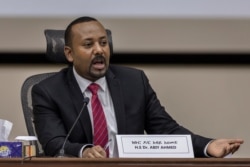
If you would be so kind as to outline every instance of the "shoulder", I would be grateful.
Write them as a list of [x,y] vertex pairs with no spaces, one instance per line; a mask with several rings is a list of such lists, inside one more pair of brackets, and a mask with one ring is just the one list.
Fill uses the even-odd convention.
[[109,72],[108,70],[107,77],[109,78],[113,78],[120,79],[122,81],[141,81],[147,81],[148,79],[146,75],[143,70],[131,67],[128,67],[120,65],[110,65]]
[[59,86],[64,84],[66,81],[67,76],[70,70],[70,68],[65,68],[57,72],[48,73],[40,74],[41,75],[48,75],[48,77],[41,77],[44,78],[35,85],[35,86],[42,87],[51,87],[51,88]]
[[144,73],[143,70],[132,67],[125,66],[119,65],[110,65],[110,71],[114,73],[115,74],[129,74],[127,75],[135,74],[139,74]]

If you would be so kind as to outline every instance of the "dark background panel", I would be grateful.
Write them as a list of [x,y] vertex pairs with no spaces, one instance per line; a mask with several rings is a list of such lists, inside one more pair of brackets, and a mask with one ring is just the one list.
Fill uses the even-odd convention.
[[[236,65],[242,64],[242,65],[246,64],[250,64],[250,53],[218,53],[220,54],[214,53],[160,53],[162,54],[156,53],[115,53],[111,59],[111,63],[120,64],[118,63],[133,64],[238,64]],[[49,64],[54,63],[46,59],[46,55],[43,53],[0,53],[0,64],[7,63],[20,64],[24,63],[37,64]]]

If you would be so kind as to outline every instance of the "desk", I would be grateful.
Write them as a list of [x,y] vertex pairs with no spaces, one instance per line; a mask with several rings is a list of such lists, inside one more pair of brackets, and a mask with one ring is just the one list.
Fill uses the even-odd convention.
[[38,158],[26,159],[24,160],[20,158],[0,158],[0,167],[58,167],[89,167],[164,167],[205,167],[239,167],[243,166],[246,167],[250,167],[250,158],[230,158],[226,159],[218,158],[188,158],[123,158],[117,159],[119,158],[101,159],[91,159],[69,158]]

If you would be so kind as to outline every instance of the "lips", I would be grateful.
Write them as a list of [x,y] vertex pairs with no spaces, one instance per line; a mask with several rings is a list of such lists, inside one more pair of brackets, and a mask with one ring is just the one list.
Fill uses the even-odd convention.
[[93,68],[98,69],[96,70],[101,70],[105,68],[104,58],[102,57],[95,57],[97,58],[93,59],[92,64]]

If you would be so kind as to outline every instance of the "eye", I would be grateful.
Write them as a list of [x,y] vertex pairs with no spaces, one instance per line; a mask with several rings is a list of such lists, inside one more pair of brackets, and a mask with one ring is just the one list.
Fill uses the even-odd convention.
[[83,44],[84,47],[86,48],[90,48],[93,44],[93,42],[89,41],[85,41]]
[[106,46],[107,44],[107,40],[105,39],[106,40],[101,40],[100,43],[101,46]]

